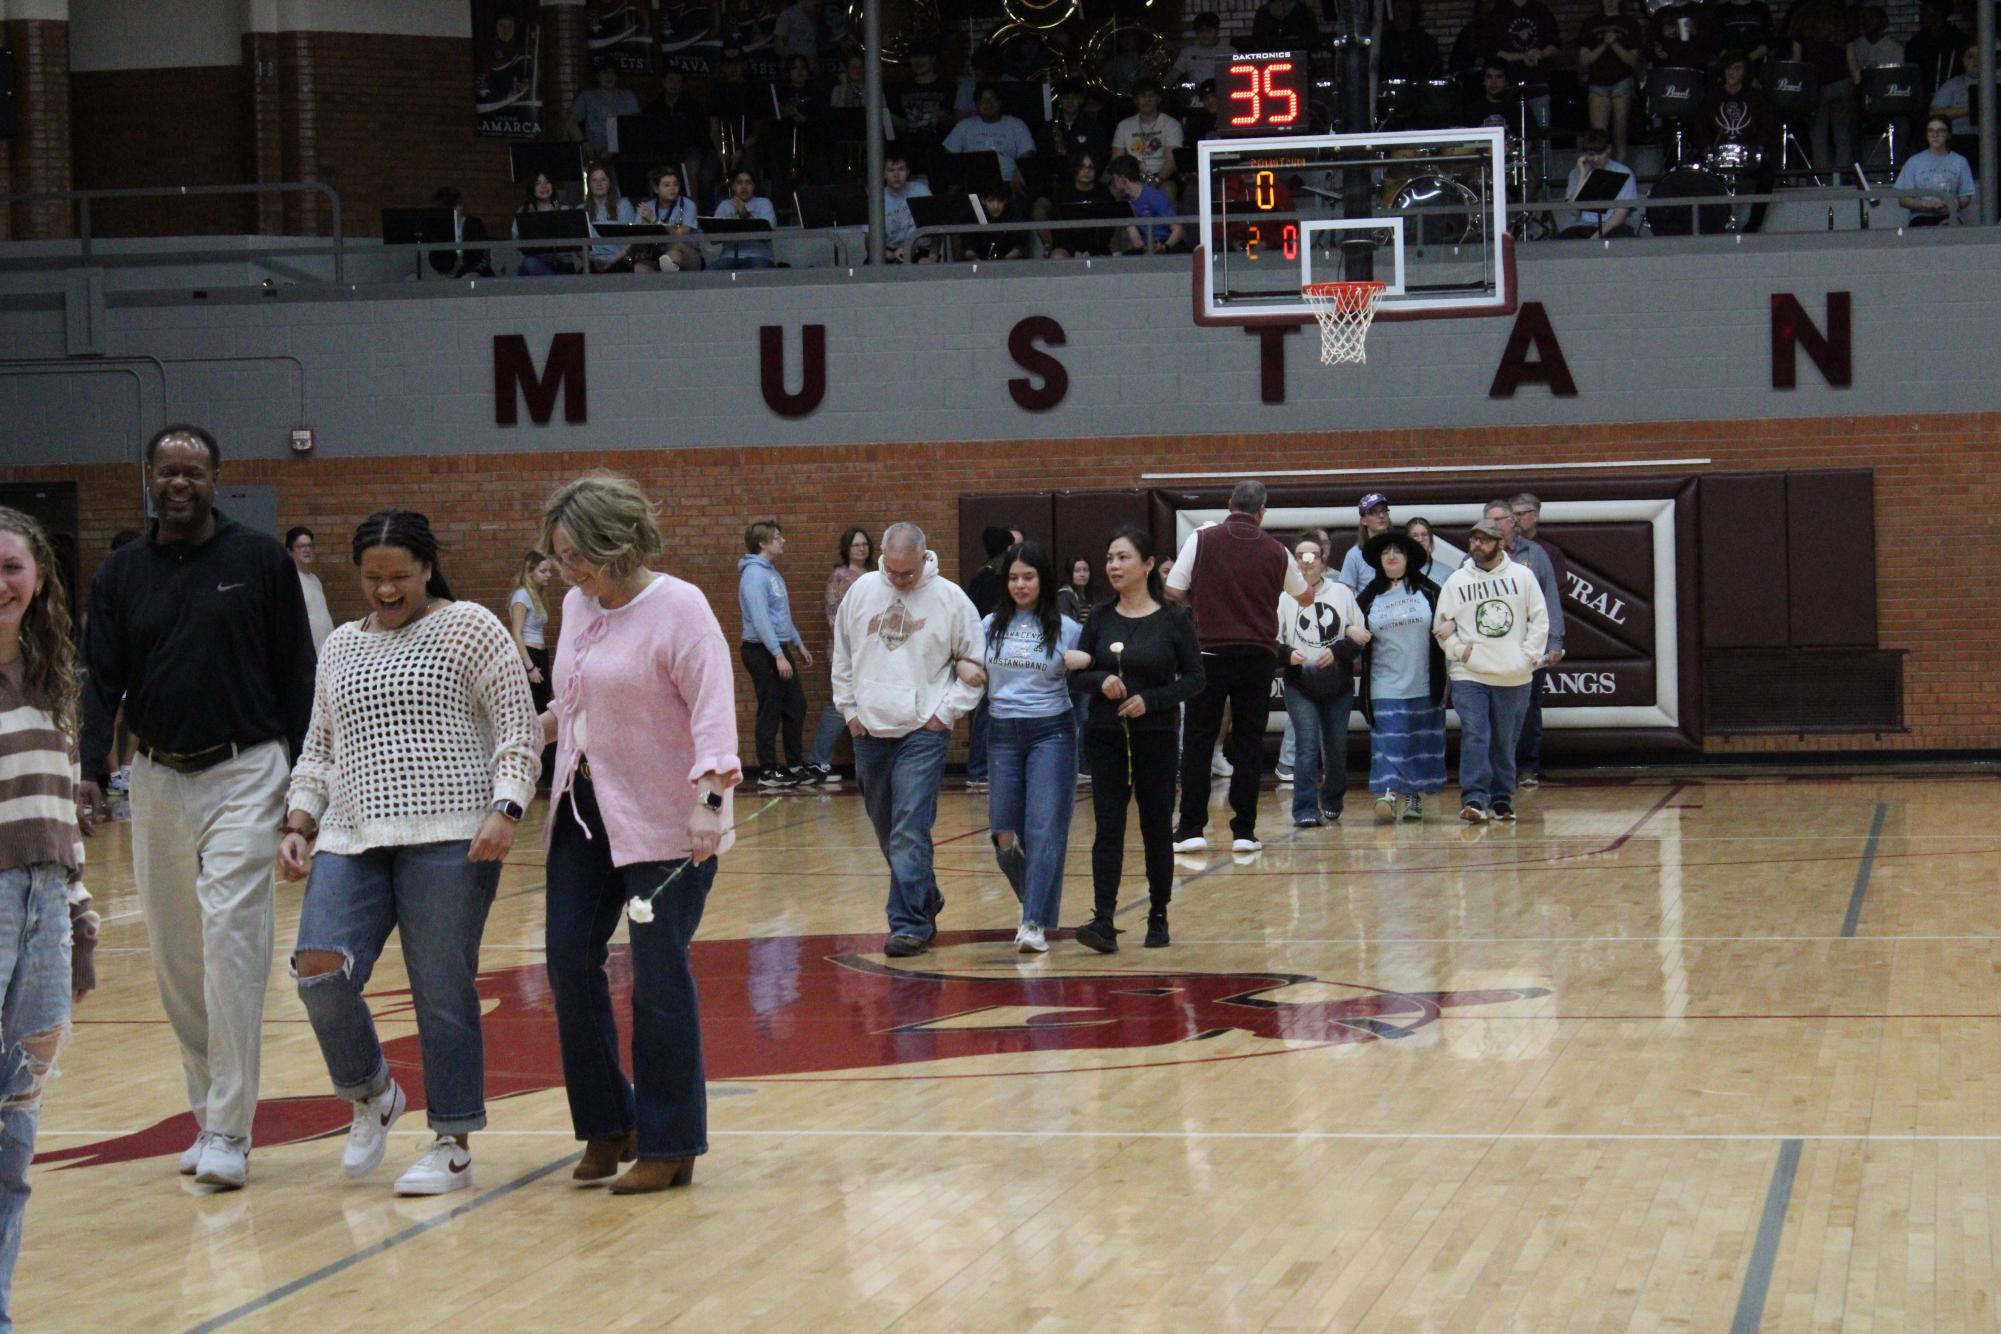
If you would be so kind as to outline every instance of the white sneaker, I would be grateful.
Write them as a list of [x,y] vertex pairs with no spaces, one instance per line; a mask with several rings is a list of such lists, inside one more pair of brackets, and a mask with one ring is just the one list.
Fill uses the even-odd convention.
[[1233,766],[1219,748],[1212,753],[1211,777],[1227,778],[1233,774]]
[[407,1108],[407,1097],[393,1077],[384,1091],[374,1097],[357,1101],[351,1126],[341,1160],[343,1172],[352,1179],[364,1176],[377,1168],[385,1157],[388,1133]]
[[1286,766],[1281,766],[1276,769],[1277,787],[1288,787],[1293,786],[1295,777],[1293,769]]
[[438,1136],[413,1166],[398,1178],[394,1186],[395,1193],[404,1196],[437,1195],[472,1186],[473,1177],[470,1151],[448,1136]]
[[1018,952],[1026,954],[1046,954],[1048,950],[1044,929],[1039,924],[1025,923],[1018,929],[1016,941]]
[[1250,853],[1263,851],[1263,844],[1254,838],[1237,838],[1233,840],[1232,847],[1233,852],[1242,853]]
[[197,1183],[225,1189],[240,1189],[247,1181],[247,1163],[250,1146],[248,1139],[237,1139],[219,1134],[210,1134],[199,1158],[195,1178]]
[[202,1131],[179,1157],[178,1164],[179,1175],[190,1176],[196,1175],[201,1157],[211,1137],[207,1131]]
[[1172,845],[1172,852],[1180,853],[1207,850],[1209,844],[1205,836],[1199,834],[1188,838],[1176,840]]

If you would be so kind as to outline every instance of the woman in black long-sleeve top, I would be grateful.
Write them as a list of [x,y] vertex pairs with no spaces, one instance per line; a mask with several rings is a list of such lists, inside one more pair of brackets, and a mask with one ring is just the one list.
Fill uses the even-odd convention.
[[1096,831],[1092,855],[1094,910],[1091,921],[1076,931],[1076,940],[1101,954],[1117,951],[1116,930],[1112,924],[1123,868],[1123,846],[1129,798],[1137,801],[1150,899],[1146,947],[1169,945],[1168,908],[1173,876],[1172,843],[1179,707],[1202,690],[1204,674],[1191,616],[1165,604],[1153,541],[1149,534],[1129,526],[1120,529],[1109,546],[1105,571],[1117,599],[1098,608],[1086,623],[1077,649],[1066,655],[1074,684],[1092,700],[1084,740],[1092,780]]

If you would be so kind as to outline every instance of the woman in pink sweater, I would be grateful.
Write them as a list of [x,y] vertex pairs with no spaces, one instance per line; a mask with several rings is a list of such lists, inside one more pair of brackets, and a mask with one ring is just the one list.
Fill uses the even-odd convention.
[[[556,703],[543,720],[558,747],[548,823],[546,950],[573,1126],[587,1150],[572,1176],[584,1182],[613,1176],[622,1160],[639,1159],[610,1189],[634,1195],[689,1183],[696,1156],[706,1152],[706,1100],[697,994],[688,954],[721,853],[733,842],[731,789],[740,782],[732,660],[719,624],[699,588],[644,566],[663,549],[650,502],[630,480],[595,473],[558,489],[545,512],[543,542],[568,584],[552,677]],[[605,970],[610,939],[621,915],[629,916],[635,1089],[620,1067],[618,1032]]]

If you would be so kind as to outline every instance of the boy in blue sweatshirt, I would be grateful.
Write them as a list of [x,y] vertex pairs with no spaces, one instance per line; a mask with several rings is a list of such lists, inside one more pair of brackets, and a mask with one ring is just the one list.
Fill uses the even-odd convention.
[[[776,789],[823,782],[828,775],[805,765],[802,732],[807,705],[796,667],[812,667],[814,660],[793,623],[786,584],[773,563],[785,550],[785,538],[776,519],[760,519],[749,524],[744,535],[747,554],[739,560],[739,602],[742,621],[741,657],[754,685],[756,699],[755,742],[759,768],[752,784],[759,788]],[[777,764],[777,745],[781,723],[788,766],[782,769]]]

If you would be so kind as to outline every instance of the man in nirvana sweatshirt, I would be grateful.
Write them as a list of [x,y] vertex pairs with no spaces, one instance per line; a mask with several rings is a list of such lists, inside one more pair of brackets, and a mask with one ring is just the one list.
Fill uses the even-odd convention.
[[925,534],[913,523],[897,523],[883,534],[879,569],[860,576],[840,604],[835,620],[831,670],[833,697],[853,736],[857,775],[866,808],[891,871],[887,913],[890,936],[884,952],[893,957],[917,956],[928,949],[943,902],[933,871],[932,829],[952,725],[983,698],[983,651],[978,613],[964,591],[938,575],[936,555],[926,549]]
[[[741,657],[754,686],[756,700],[755,743],[759,768],[755,785],[764,788],[781,788],[819,779],[805,770],[802,732],[807,703],[791,654],[797,654],[801,666],[811,667],[814,657],[805,647],[791,617],[787,587],[774,562],[785,550],[784,536],[775,518],[753,521],[745,530],[746,555],[739,559],[739,600],[742,623]],[[780,770],[776,761],[780,723],[789,768]]]
[[1437,601],[1433,632],[1444,652],[1452,683],[1452,704],[1460,719],[1462,819],[1470,823],[1514,819],[1515,751],[1527,707],[1533,673],[1548,644],[1549,620],[1542,589],[1528,568],[1509,559],[1505,547],[1508,534],[1494,518],[1475,523],[1468,536],[1469,561],[1447,579]]

